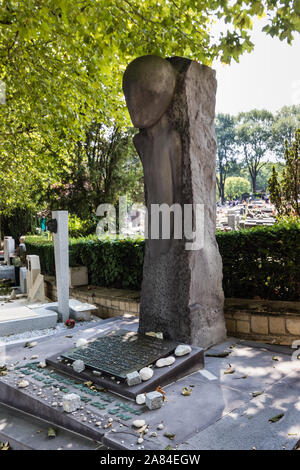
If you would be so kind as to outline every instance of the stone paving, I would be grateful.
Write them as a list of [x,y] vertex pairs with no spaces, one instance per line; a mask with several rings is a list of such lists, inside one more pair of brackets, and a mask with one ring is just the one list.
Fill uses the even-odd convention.
[[[205,368],[164,387],[167,400],[161,409],[149,411],[144,405],[137,405],[132,401],[124,399],[108,391],[91,389],[89,384],[80,383],[47,368],[38,368],[37,363],[53,353],[59,353],[68,347],[73,347],[79,337],[89,338],[120,328],[136,331],[138,324],[137,317],[121,317],[97,322],[91,327],[68,334],[64,331],[54,337],[42,338],[33,349],[24,348],[24,344],[10,345],[6,352],[8,365],[14,364],[17,368],[0,377],[0,401],[31,413],[66,429],[102,443],[111,449],[180,449],[184,450],[225,449],[293,449],[300,438],[300,360],[291,360],[294,352],[291,348],[251,343],[233,338],[206,351]],[[64,393],[78,393],[82,398],[82,409],[70,414],[65,413],[60,405]],[[145,420],[148,432],[143,435],[143,441],[138,443],[139,433],[131,426],[135,419]],[[28,380],[29,386],[23,389],[18,388],[18,380]],[[188,395],[181,394],[184,389],[190,390]]]

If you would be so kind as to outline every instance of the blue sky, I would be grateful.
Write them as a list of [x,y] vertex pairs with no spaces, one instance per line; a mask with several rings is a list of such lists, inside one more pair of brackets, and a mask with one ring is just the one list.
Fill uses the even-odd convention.
[[285,105],[300,104],[300,34],[296,36],[293,45],[289,46],[286,41],[282,42],[276,38],[272,38],[261,31],[261,22],[257,21],[253,33],[252,40],[256,46],[251,54],[246,53],[241,57],[239,63],[234,62],[230,65],[215,64],[214,67],[217,73],[218,86],[216,111],[225,113],[236,114],[241,111],[247,111],[254,108],[261,109],[265,108],[273,112]]

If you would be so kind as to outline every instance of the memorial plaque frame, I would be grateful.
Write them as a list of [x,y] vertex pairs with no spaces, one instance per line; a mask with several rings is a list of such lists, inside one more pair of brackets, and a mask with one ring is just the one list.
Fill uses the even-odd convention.
[[74,348],[62,354],[62,358],[67,362],[73,362],[79,359],[83,361],[87,369],[98,371],[104,374],[113,376],[124,381],[128,373],[141,369],[155,363],[159,359],[172,353],[178,344],[177,342],[164,340],[151,336],[143,335],[125,330],[118,330],[104,336],[100,336],[86,346]]

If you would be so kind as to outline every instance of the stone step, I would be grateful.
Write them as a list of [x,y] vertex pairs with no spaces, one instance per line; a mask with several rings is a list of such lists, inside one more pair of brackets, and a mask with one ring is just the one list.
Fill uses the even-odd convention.
[[55,326],[57,322],[57,313],[53,311],[41,308],[34,310],[31,309],[26,306],[16,306],[14,307],[0,308],[0,337],[32,330],[51,328]]
[[[0,442],[9,442],[10,446],[13,450],[94,450],[104,449],[104,447],[99,443],[80,435],[42,420],[31,415],[17,410],[0,403]],[[56,432],[56,438],[48,438],[48,430],[51,426]]]

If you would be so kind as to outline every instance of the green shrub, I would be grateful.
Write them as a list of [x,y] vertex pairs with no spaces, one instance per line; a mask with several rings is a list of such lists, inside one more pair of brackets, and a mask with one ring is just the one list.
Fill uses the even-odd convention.
[[[261,227],[233,232],[218,232],[216,236],[223,262],[223,289],[226,297],[271,299],[278,300],[299,300],[300,294],[300,222],[295,220],[268,227]],[[111,287],[135,289],[139,290],[141,286],[144,249],[144,240],[99,240],[95,237],[88,238],[70,239],[70,266],[87,265],[89,272],[89,282],[93,285]],[[27,253],[40,255],[42,272],[55,275],[53,242],[38,237],[26,237]]]
[[268,227],[259,227],[233,232],[217,232],[217,239],[223,262],[223,287],[226,297],[252,298],[257,297],[264,299],[285,300],[298,300],[300,296],[300,224],[297,220]]
[[[122,288],[135,289],[140,289],[142,276],[142,272],[144,249],[144,241],[127,239],[123,240],[98,240],[95,236],[86,238],[70,239],[69,246],[69,265],[72,267],[83,265],[88,266],[89,276],[89,283],[93,285]],[[53,242],[48,241],[41,237],[26,237],[26,245],[27,253],[39,255],[41,264],[41,268],[43,272],[51,275],[55,275],[54,251]]]

